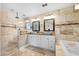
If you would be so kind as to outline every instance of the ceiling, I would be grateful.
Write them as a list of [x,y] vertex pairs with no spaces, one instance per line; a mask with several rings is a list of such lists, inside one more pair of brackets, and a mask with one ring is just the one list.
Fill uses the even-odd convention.
[[71,3],[48,3],[48,6],[44,7],[42,7],[42,4],[44,3],[5,3],[3,4],[2,4],[4,8],[8,8],[9,10],[13,10],[14,12],[18,12],[20,17],[21,16],[24,14],[26,18],[27,17],[28,17],[41,14],[49,11],[54,10],[60,9],[66,7],[74,5]]

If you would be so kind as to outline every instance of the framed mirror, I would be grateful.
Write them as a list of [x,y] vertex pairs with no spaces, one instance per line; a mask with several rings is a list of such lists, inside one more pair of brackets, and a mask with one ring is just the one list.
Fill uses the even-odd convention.
[[44,22],[44,31],[55,31],[55,19],[45,19]]
[[32,24],[30,22],[26,22],[25,27],[27,30],[31,30],[32,28]]
[[32,31],[40,31],[40,21],[33,21],[32,24]]

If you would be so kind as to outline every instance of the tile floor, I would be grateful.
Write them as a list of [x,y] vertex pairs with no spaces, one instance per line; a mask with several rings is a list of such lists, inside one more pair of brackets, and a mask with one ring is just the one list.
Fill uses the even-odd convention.
[[21,49],[20,50],[19,54],[22,56],[55,56],[55,52],[53,51],[51,51],[40,48],[29,45],[30,46],[25,47],[27,48]]

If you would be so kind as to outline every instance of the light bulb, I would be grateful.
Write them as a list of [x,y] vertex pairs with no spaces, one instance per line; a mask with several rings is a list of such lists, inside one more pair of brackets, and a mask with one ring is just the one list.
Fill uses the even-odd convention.
[[76,4],[75,6],[75,10],[78,10],[79,8],[79,4]]
[[54,18],[54,15],[49,15],[51,16],[45,16],[44,19],[49,19]]

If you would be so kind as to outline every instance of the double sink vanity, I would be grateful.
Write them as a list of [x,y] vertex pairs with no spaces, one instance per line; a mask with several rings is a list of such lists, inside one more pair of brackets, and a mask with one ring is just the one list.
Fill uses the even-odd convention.
[[[55,51],[55,36],[53,34],[49,34],[48,32],[48,34],[42,33],[43,34],[39,33],[24,33],[24,35],[21,31],[20,34],[19,38],[20,36],[19,41],[21,44],[18,45],[23,46],[25,44],[30,45],[41,48],[53,51]],[[25,42],[25,43],[24,44],[24,42]],[[23,43],[23,44],[22,45],[22,43]]]

